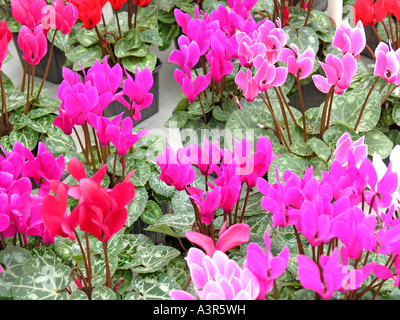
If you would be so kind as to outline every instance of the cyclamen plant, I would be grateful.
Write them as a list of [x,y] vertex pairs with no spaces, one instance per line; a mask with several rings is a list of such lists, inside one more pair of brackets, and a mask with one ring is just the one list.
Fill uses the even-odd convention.
[[[59,87],[58,93],[61,103],[59,110],[59,115],[54,121],[54,125],[62,129],[65,134],[70,135],[74,130],[86,160],[86,165],[91,164],[94,171],[98,170],[96,163],[104,164],[108,163],[108,157],[112,155],[110,144],[114,146],[116,151],[114,156],[113,183],[115,183],[115,171],[117,163],[117,157],[119,156],[123,168],[122,179],[125,179],[125,156],[140,138],[148,133],[149,129],[143,129],[133,134],[134,120],[140,120],[141,116],[140,111],[150,106],[154,97],[149,91],[153,83],[153,78],[149,68],[137,72],[134,80],[128,75],[124,81],[122,67],[118,64],[111,68],[106,57],[103,62],[98,61],[85,73],[83,83],[79,74],[67,68],[63,69],[64,80]],[[111,120],[103,115],[104,110],[113,102],[119,100],[129,109],[129,116],[122,119],[123,113],[119,114]],[[81,126],[84,136],[82,140],[75,126]],[[93,134],[94,141],[91,142],[90,127]],[[96,148],[96,157],[92,148],[93,142]],[[120,86],[124,87],[122,91],[117,91]]]
[[[240,222],[227,228],[228,220],[224,214],[224,225],[215,241],[204,226],[212,226],[213,216],[204,218],[201,209],[210,212],[216,210],[217,202],[211,198],[195,202],[200,208],[201,220],[196,220],[196,226],[203,222],[203,228],[195,231],[186,232],[186,237],[193,243],[204,249],[190,248],[186,258],[196,294],[201,300],[214,299],[264,299],[274,286],[274,298],[278,299],[276,279],[283,275],[288,265],[289,253],[296,256],[299,286],[314,291],[316,299],[330,299],[339,295],[343,299],[360,299],[371,290],[375,299],[383,285],[390,280],[394,280],[393,285],[398,287],[398,240],[396,235],[399,224],[398,210],[399,198],[399,169],[396,164],[399,147],[394,148],[388,168],[384,165],[378,155],[374,155],[374,163],[369,160],[367,147],[362,138],[353,142],[347,133],[339,140],[329,172],[324,171],[321,182],[314,176],[312,167],[301,177],[291,171],[286,171],[281,182],[277,171],[278,182],[271,185],[263,177],[264,173],[257,177],[257,188],[264,195],[260,205],[272,216],[272,233],[292,227],[296,235],[298,248],[291,253],[286,246],[276,258],[270,252],[270,236],[265,232],[265,241],[266,253],[256,243],[250,243],[247,250],[247,256],[241,268],[226,255],[229,250],[248,241],[250,233],[249,225]],[[175,177],[184,175],[180,168],[190,164],[186,156],[186,163],[170,159]],[[185,291],[175,290],[170,293],[173,299],[196,299],[193,295]],[[169,174],[170,167],[161,165],[162,170],[161,179]],[[182,159],[190,148],[177,151]],[[172,181],[166,179],[167,184],[174,185]],[[229,166],[238,166],[233,161]],[[191,179],[186,181],[187,185],[191,184]],[[210,168],[217,165],[209,163]],[[195,212],[200,210],[194,205]],[[188,190],[189,197],[194,198]],[[368,277],[368,283],[363,285]],[[374,260],[368,260],[374,256]]]

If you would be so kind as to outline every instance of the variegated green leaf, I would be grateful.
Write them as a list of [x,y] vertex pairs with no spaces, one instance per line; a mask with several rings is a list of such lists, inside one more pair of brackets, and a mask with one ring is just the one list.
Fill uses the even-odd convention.
[[20,300],[63,300],[67,298],[67,294],[61,291],[65,289],[71,282],[70,275],[71,269],[64,265],[45,265],[25,273],[15,281],[12,287],[12,291],[15,299]]
[[155,300],[170,300],[171,298],[169,294],[171,290],[178,289],[182,288],[176,283],[175,279],[164,274],[159,274],[157,275],[138,275],[132,283],[132,286],[135,291],[135,293],[139,293],[139,295],[127,295],[126,300],[132,299]]
[[169,261],[175,258],[180,255],[179,251],[171,247],[158,245],[158,246],[147,247],[137,251],[136,255],[139,265],[131,269],[135,272],[142,273],[150,273],[158,271],[168,264]]
[[33,150],[36,146],[38,142],[38,133],[32,129],[28,127],[25,127],[20,130],[22,131],[12,131],[9,136],[10,142],[13,146],[18,140],[20,142],[26,147],[30,150]]
[[138,187],[136,188],[135,189],[135,196],[132,202],[127,206],[128,212],[128,218],[126,224],[126,226],[131,226],[140,216],[144,210],[148,199],[148,193],[144,187]]

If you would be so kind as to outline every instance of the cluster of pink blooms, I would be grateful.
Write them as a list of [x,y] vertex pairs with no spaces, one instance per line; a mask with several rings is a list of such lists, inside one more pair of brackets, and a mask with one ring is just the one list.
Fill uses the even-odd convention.
[[[84,75],[83,82],[80,75],[67,68],[63,69],[63,81],[58,88],[58,96],[61,101],[59,109],[60,114],[54,121],[54,125],[62,129],[65,134],[70,135],[75,125],[90,124],[96,131],[97,137],[101,145],[106,146],[112,143],[116,148],[119,155],[124,156],[131,147],[137,142],[139,138],[147,134],[149,130],[145,129],[136,134],[131,133],[134,125],[133,120],[141,120],[141,110],[150,106],[153,100],[153,94],[149,93],[153,83],[153,77],[151,71],[147,68],[140,71],[136,70],[135,79],[127,73],[124,81],[122,67],[117,63],[113,68],[109,65],[106,56],[103,63],[97,61]],[[130,117],[123,118],[122,112],[112,120],[102,115],[104,110],[114,101],[119,101],[129,109]],[[118,89],[122,86],[122,90]]]
[[[258,178],[266,174],[271,163],[274,158],[271,141],[265,137],[260,137],[255,147],[255,152],[253,152],[253,146],[249,139],[245,138],[240,142],[233,140],[234,146],[233,151],[229,149],[220,147],[218,142],[209,143],[205,138],[202,149],[198,144],[193,144],[185,148],[181,148],[176,151],[169,147],[167,147],[164,153],[159,155],[155,160],[161,169],[160,179],[168,185],[173,186],[179,191],[186,190],[190,196],[199,208],[202,223],[209,224],[213,222],[215,210],[219,207],[223,209],[225,215],[231,214],[240,196],[241,191],[244,183],[249,188],[254,188]],[[212,182],[208,182],[208,187],[212,191],[207,191],[204,196],[204,190],[191,186],[196,177],[196,172],[194,166],[198,168],[203,175],[209,175],[213,173],[218,176]]]
[[[210,84],[211,80],[217,83],[221,83],[225,76],[229,74],[233,71],[233,59],[239,59],[238,48],[239,50],[239,43],[237,32],[244,32],[249,33],[257,28],[257,24],[251,15],[250,11],[258,1],[251,0],[247,1],[233,0],[228,2],[229,10],[225,6],[221,5],[210,14],[200,13],[197,6],[194,19],[192,19],[189,13],[184,13],[178,9],[175,10],[175,17],[178,24],[182,29],[183,35],[178,38],[179,50],[174,50],[170,56],[169,61],[177,64],[181,68],[175,70],[174,76],[176,80],[182,87],[182,91],[187,97],[190,102],[194,102],[199,94],[205,90]],[[193,69],[199,61],[203,64],[203,74],[195,77],[192,73]],[[208,62],[209,68],[206,67],[205,62]]]
[[[44,197],[51,192],[50,181],[54,179],[59,180],[64,172],[65,168],[65,162],[63,154],[56,158],[51,154],[43,143],[39,143],[38,152],[35,158],[30,150],[22,145],[20,142],[16,142],[11,152],[8,152],[3,149],[4,157],[0,156],[0,231],[5,238],[13,237],[17,234],[22,234],[26,245],[27,245],[27,236],[34,235],[42,237],[44,242],[51,243],[54,241],[54,237],[49,233],[43,221],[41,214],[41,207]],[[38,192],[33,193],[32,180],[38,185]]]
[[[302,178],[290,171],[285,171],[282,182],[277,171],[277,183],[272,185],[263,178],[266,171],[255,171],[257,189],[263,194],[261,206],[272,215],[273,228],[292,226],[313,248],[324,248],[318,259],[309,257],[301,251],[297,256],[298,276],[302,287],[315,291],[322,299],[330,299],[336,291],[346,293],[358,290],[366,278],[373,274],[378,279],[385,280],[394,279],[394,286],[398,286],[400,282],[399,235],[400,221],[398,215],[399,197],[399,166],[393,161],[397,161],[400,149],[396,147],[392,153],[390,164],[387,168],[376,154],[373,163],[368,157],[368,150],[363,137],[353,143],[348,134],[344,134],[339,140],[329,172],[324,172],[320,182],[314,175],[310,166]],[[273,286],[274,281],[286,271],[290,252],[286,246],[277,257],[271,257],[269,235],[265,234],[266,253],[257,245],[253,243],[249,244],[246,259],[241,269],[234,260],[227,258],[226,252],[232,248],[249,241],[250,227],[243,223],[234,224],[227,228],[226,220],[215,243],[215,239],[195,231],[186,232],[187,238],[205,251],[195,248],[190,249],[186,259],[189,267],[196,294],[201,299],[264,299]],[[187,154],[189,148],[178,151],[181,162],[176,158],[172,171],[175,177],[181,177],[193,165]],[[211,211],[219,205],[211,194],[217,190],[221,194],[221,189],[214,188],[203,202],[197,201],[200,206],[205,206],[207,224],[212,221]],[[388,260],[385,265],[369,261],[365,258],[371,253],[387,256]],[[193,295],[181,290],[175,290],[170,293],[174,299],[194,299]],[[208,144],[208,156],[201,153],[199,159],[211,159],[212,150],[217,153],[213,161],[220,161],[215,145]],[[168,166],[163,166],[161,179],[174,186],[172,181],[164,178],[169,175]],[[271,163],[265,158],[274,159],[271,152],[268,156],[259,151],[254,154],[259,155],[263,163]],[[351,261],[365,262],[362,266],[352,266]],[[213,170],[218,176],[217,180],[222,179],[221,171]],[[193,177],[186,181],[187,185],[192,182],[196,173],[192,173]],[[244,150],[240,144],[236,144],[242,155]],[[235,177],[244,182],[246,175]],[[185,170],[179,171],[180,166],[188,166]],[[256,160],[251,167],[255,169],[258,163]],[[214,164],[205,168],[219,167]]]
[[31,65],[37,65],[46,54],[48,48],[47,35],[52,27],[64,34],[69,34],[72,28],[75,24],[78,18],[79,12],[77,7],[71,3],[65,4],[63,0],[55,0],[50,7],[45,0],[35,0],[31,1],[25,0],[11,0],[11,6],[12,14],[16,21],[22,25],[18,35],[18,45],[23,52],[23,59]]
[[[313,290],[325,299],[329,299],[336,290],[343,292],[356,290],[373,270],[377,278],[383,279],[396,278],[395,286],[398,285],[398,253],[399,243],[397,234],[400,222],[394,213],[398,199],[398,172],[391,171],[391,164],[378,176],[375,166],[369,159],[367,146],[363,142],[363,137],[353,143],[349,135],[345,133],[338,142],[334,160],[328,172],[324,172],[321,182],[314,177],[311,167],[301,179],[295,173],[288,171],[284,172],[283,180],[271,185],[262,178],[258,180],[257,187],[263,195],[261,206],[273,215],[273,227],[281,227],[294,226],[307,240],[310,245],[316,247],[326,244],[333,247],[336,239],[341,243],[340,250],[336,245],[329,255],[322,255],[319,265],[307,256],[301,255],[297,257],[299,277],[303,287]],[[366,263],[360,268],[347,271],[348,259],[360,260],[364,253],[373,252],[391,257],[392,263],[397,265],[395,275],[390,271],[390,267],[373,263]],[[366,213],[362,210],[366,207],[370,208]]]

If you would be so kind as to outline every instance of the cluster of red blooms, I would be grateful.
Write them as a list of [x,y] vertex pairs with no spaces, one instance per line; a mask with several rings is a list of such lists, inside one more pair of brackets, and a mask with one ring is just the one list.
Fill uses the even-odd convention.
[[[93,29],[95,25],[100,24],[102,17],[102,10],[104,5],[109,2],[114,10],[117,11],[121,10],[122,6],[128,1],[126,0],[69,0],[68,2],[72,3],[79,8],[79,18],[84,24],[84,28],[89,29]],[[146,7],[150,4],[151,0],[132,0],[135,5],[142,7]]]
[[370,25],[372,26],[382,21],[389,14],[399,20],[400,16],[400,0],[356,0],[355,4],[353,8],[354,18],[355,24],[360,20],[362,21],[364,26]]

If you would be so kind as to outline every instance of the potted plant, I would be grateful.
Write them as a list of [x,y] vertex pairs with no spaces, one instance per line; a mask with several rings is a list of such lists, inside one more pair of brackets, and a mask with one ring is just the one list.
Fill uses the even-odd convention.
[[[58,155],[75,151],[75,144],[71,137],[64,137],[61,131],[52,127],[52,123],[57,114],[58,105],[58,101],[50,97],[47,89],[43,87],[45,79],[44,77],[40,83],[35,83],[34,79],[35,71],[35,66],[38,65],[47,52],[47,40],[42,24],[38,24],[33,30],[24,25],[18,34],[18,43],[23,52],[27,74],[24,73],[23,79],[21,85],[17,87],[6,77],[2,77],[1,81],[2,93],[1,142],[4,149],[10,151],[14,144],[18,141],[23,143],[27,148],[35,153],[38,151],[39,142],[44,142],[51,152]],[[5,37],[12,34],[5,21],[3,27]],[[4,42],[4,52],[7,56],[8,50],[8,43]]]
[[[158,111],[159,107],[158,100],[158,73],[161,66],[161,60],[157,58],[155,54],[151,52],[149,47],[157,43],[158,39],[153,39],[155,34],[158,36],[158,30],[156,34],[151,21],[145,21],[138,19],[137,10],[135,15],[130,12],[120,11],[125,1],[110,2],[114,9],[115,14],[107,25],[102,18],[102,9],[105,3],[104,1],[90,1],[81,4],[77,3],[80,13],[79,18],[83,22],[81,30],[77,34],[77,43],[75,47],[67,53],[67,58],[72,64],[72,70],[77,71],[87,70],[98,60],[102,61],[107,56],[108,62],[113,65],[120,63],[130,76],[134,77],[136,70],[141,70],[147,68],[153,72],[154,83],[152,90],[154,95],[153,104],[144,110],[135,120],[136,124],[142,121]],[[109,116],[114,116],[122,111],[127,111],[125,107],[119,103],[115,103],[113,108],[108,108]]]

